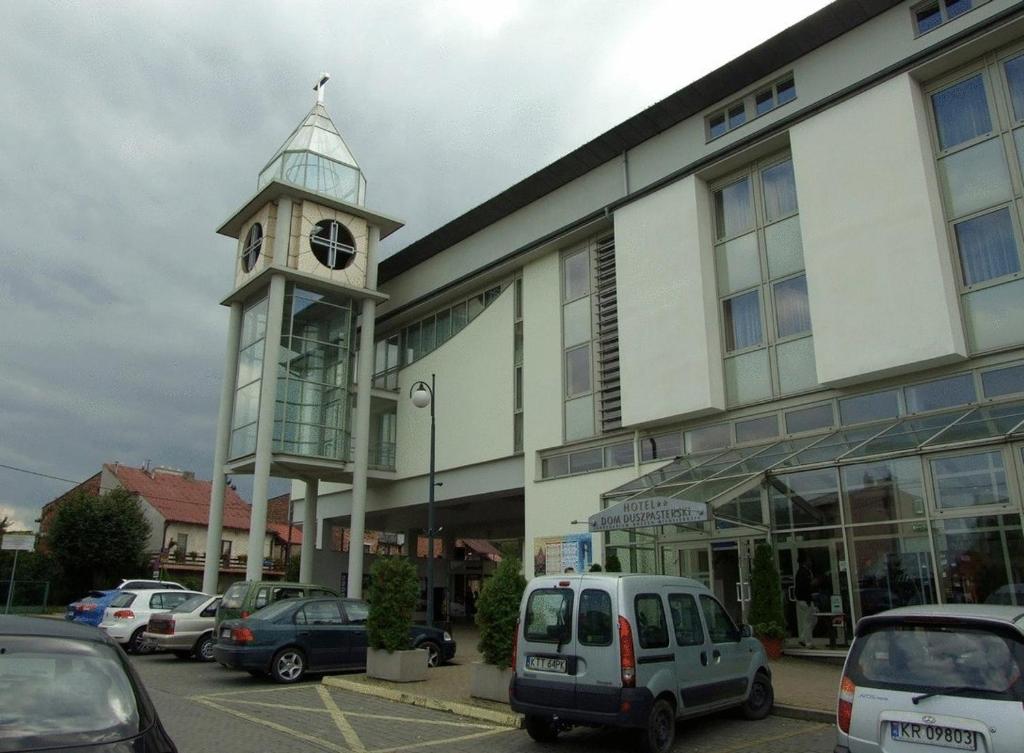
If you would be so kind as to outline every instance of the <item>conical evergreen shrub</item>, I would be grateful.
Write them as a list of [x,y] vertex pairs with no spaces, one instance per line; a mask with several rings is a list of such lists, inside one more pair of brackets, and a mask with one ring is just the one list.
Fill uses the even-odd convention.
[[479,650],[485,662],[500,667],[510,667],[514,643],[516,639],[515,630],[521,599],[526,586],[526,580],[521,574],[521,564],[518,559],[509,557],[501,561],[492,577],[485,581],[476,605],[477,611],[475,621],[480,630]]
[[749,613],[749,619],[756,635],[768,638],[781,638],[785,636],[785,618],[782,597],[782,586],[772,547],[765,543],[757,544],[751,570],[751,599]]
[[369,597],[370,606],[367,622],[367,640],[371,648],[392,652],[409,649],[411,645],[412,616],[418,595],[418,581],[415,568],[407,558],[396,556],[379,557],[371,571],[371,587]]

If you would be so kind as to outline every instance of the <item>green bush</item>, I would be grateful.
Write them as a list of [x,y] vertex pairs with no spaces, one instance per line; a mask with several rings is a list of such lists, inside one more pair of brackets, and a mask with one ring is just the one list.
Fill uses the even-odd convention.
[[622,565],[617,555],[613,553],[608,555],[606,559],[605,571],[611,573],[618,573],[622,572]]
[[527,583],[521,573],[521,562],[513,557],[506,557],[500,562],[493,576],[484,582],[476,607],[477,611],[475,621],[480,630],[480,639],[478,648],[486,663],[501,667],[510,667],[514,643],[516,639],[515,630],[521,599]]
[[749,619],[756,634],[761,637],[770,638],[785,638],[785,618],[782,597],[782,586],[773,551],[770,545],[761,542],[756,548],[751,570],[751,600],[749,612]]
[[371,570],[370,606],[367,622],[367,637],[370,648],[392,652],[411,648],[410,633],[412,618],[418,595],[418,581],[415,567],[404,557],[379,557]]

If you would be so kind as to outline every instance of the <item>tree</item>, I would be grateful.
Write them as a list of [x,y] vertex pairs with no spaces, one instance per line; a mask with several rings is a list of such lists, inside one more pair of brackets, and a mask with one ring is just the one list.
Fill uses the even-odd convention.
[[521,572],[522,566],[519,560],[512,556],[502,560],[495,571],[494,575],[484,582],[477,604],[476,623],[480,630],[479,650],[485,662],[500,667],[508,667],[511,663],[511,658],[516,637],[515,630],[521,599],[527,583]]
[[145,573],[147,562],[147,545],[151,529],[137,497],[127,490],[116,489],[99,496],[82,491],[69,498],[58,507],[47,535],[48,546],[63,577],[64,584],[75,593],[83,593],[91,588],[109,588],[122,578],[136,577]]
[[369,597],[370,608],[367,623],[367,637],[370,648],[392,652],[409,649],[411,644],[412,613],[415,607],[418,594],[418,581],[415,568],[405,557],[379,557],[371,570],[371,587]]
[[781,579],[776,564],[772,546],[761,542],[756,548],[751,570],[751,598],[749,614],[749,620],[756,634],[768,638],[781,638],[785,636],[785,619],[782,598]]

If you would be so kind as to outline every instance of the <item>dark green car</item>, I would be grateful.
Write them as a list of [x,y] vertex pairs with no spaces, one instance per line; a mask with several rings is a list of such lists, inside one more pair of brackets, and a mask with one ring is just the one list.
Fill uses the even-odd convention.
[[[330,589],[314,584],[277,581],[240,581],[231,585],[225,593],[216,613],[215,627],[219,627],[223,620],[245,618],[257,611],[277,601],[288,599],[298,599],[316,597],[338,597],[338,593]],[[215,628],[214,635],[220,634]]]

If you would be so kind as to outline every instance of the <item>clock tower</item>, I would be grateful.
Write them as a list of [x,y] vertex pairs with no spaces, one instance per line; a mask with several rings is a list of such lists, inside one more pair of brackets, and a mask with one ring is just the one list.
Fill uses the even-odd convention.
[[[253,494],[245,579],[262,580],[269,477],[273,476],[303,481],[306,486],[300,578],[307,583],[311,576],[316,534],[318,484],[321,480],[353,484],[351,531],[354,542],[363,539],[368,459],[372,357],[358,359],[358,374],[354,372],[355,352],[373,354],[375,307],[387,297],[376,291],[377,241],[402,227],[402,223],[366,208],[366,178],[324,106],[324,88],[330,76],[323,74],[314,87],[314,106],[259,173],[256,192],[217,232],[237,240],[233,290],[221,303],[230,309],[225,372],[218,419],[203,590],[215,594],[218,582],[225,485],[229,474],[252,474]],[[355,574],[350,572],[350,595],[358,598],[362,577],[362,556]]]

